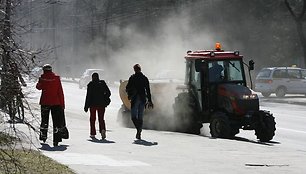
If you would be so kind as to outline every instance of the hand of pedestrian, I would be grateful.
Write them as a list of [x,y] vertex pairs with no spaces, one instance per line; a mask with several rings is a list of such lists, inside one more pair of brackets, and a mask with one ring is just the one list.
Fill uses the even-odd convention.
[[87,113],[88,112],[88,108],[84,107],[84,111]]
[[147,103],[148,109],[153,109],[154,108],[154,104],[151,102],[149,102]]

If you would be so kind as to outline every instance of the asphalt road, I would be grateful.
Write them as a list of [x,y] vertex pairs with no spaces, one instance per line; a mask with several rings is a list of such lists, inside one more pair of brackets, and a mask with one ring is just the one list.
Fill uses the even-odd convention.
[[[172,132],[151,130],[143,130],[143,140],[139,141],[135,140],[135,130],[131,128],[127,128],[120,126],[117,121],[117,113],[121,105],[121,103],[118,93],[118,87],[114,86],[111,87],[112,95],[112,103],[107,109],[105,114],[107,130],[107,139],[103,141],[99,139],[94,140],[89,138],[89,113],[83,112],[83,107],[86,90],[78,89],[77,84],[71,83],[63,83],[66,101],[66,114],[67,124],[70,131],[70,139],[62,141],[59,147],[52,147],[52,137],[50,133],[47,143],[40,145],[37,141],[37,145],[44,154],[62,163],[67,165],[79,174],[115,174],[154,174],[158,173],[163,174],[168,174],[207,173],[214,174],[225,173],[229,174],[246,173],[251,174],[263,173],[276,174],[289,173],[300,174],[305,173],[306,168],[305,164],[306,154],[306,118],[305,113],[306,109],[306,105],[297,105],[285,103],[277,103],[261,99],[261,105],[262,109],[270,110],[274,114],[277,124],[277,128],[276,135],[272,141],[267,143],[261,143],[257,141],[253,131],[241,131],[233,140],[223,139],[214,139],[209,136],[206,124],[202,130],[203,134],[199,136]],[[35,95],[33,99],[35,102]]]

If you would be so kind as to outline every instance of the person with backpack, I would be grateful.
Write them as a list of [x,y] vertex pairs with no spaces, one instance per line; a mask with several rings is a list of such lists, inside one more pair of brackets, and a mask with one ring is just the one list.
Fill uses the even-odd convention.
[[99,131],[103,140],[106,138],[106,129],[104,117],[105,112],[105,108],[110,104],[110,99],[111,93],[107,85],[104,80],[100,80],[99,78],[99,74],[97,73],[93,73],[92,76],[92,81],[89,82],[87,86],[87,92],[85,102],[84,111],[87,112],[89,108],[90,112],[90,136],[91,138],[95,138],[96,132],[95,124],[96,118],[96,113],[98,113],[99,129]]

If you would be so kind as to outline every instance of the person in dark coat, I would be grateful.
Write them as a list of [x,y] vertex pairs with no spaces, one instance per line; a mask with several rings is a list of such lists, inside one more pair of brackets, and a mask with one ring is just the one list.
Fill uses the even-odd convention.
[[[133,68],[135,73],[129,78],[128,83],[126,87],[126,91],[128,95],[128,97],[131,102],[131,118],[136,129],[137,129],[136,138],[137,139],[141,139],[141,135],[143,123],[143,115],[146,104],[147,104],[148,108],[153,108],[153,104],[152,102],[150,89],[149,82],[148,78],[141,72],[141,68],[139,64],[135,64]],[[148,103],[146,103],[147,101],[148,99]]]
[[41,112],[41,116],[40,135],[39,139],[45,142],[47,138],[48,127],[49,123],[49,118],[50,110],[52,115],[53,127],[53,145],[58,147],[58,142],[62,142],[62,136],[60,131],[59,131],[62,127],[64,117],[63,113],[64,107],[65,109],[64,95],[62,86],[61,81],[59,76],[52,72],[52,68],[50,64],[43,65],[43,73],[40,77],[36,87],[39,90],[43,90],[40,98]]
[[98,114],[99,127],[99,131],[101,134],[102,139],[106,139],[106,129],[104,117],[105,109],[110,103],[110,99],[111,93],[107,85],[104,80],[100,80],[99,77],[98,73],[93,73],[92,76],[92,80],[87,86],[87,91],[85,103],[84,110],[86,113],[90,108],[90,136],[91,138],[95,138],[96,132],[95,124],[96,118],[96,111]]

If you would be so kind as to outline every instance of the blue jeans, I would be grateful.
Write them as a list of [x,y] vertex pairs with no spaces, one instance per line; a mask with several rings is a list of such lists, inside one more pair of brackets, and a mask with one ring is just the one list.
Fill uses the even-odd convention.
[[135,100],[134,98],[133,102],[132,100],[131,110],[131,114],[132,120],[135,119],[141,120],[143,119],[143,115],[146,101],[141,99],[138,95]]
[[146,101],[142,99],[138,96],[133,100],[132,99],[131,112],[131,118],[134,124],[136,129],[137,129],[137,134],[140,134],[141,130],[142,132],[143,120],[143,115]]

